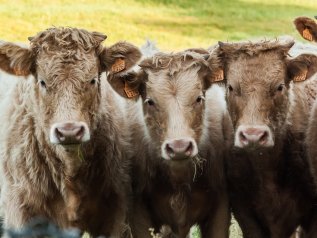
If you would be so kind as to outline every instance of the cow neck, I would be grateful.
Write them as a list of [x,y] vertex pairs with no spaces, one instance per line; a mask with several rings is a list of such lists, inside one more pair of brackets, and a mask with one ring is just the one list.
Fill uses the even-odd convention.
[[[265,149],[261,150],[257,149],[252,150],[248,150],[233,149],[233,159],[247,159],[248,162],[255,174],[258,174],[262,181],[271,180],[277,182],[277,180],[283,180],[288,174],[293,165],[297,159],[305,159],[304,157],[303,150],[304,134],[295,134],[290,131],[292,130],[285,130],[283,134],[282,132],[275,141],[280,143],[275,144],[275,146],[269,149]],[[292,147],[292,151],[289,149]],[[295,153],[291,152],[296,151]]]
[[282,143],[280,143],[271,148],[260,149],[256,148],[252,149],[234,149],[233,152],[233,159],[247,159],[252,169],[258,173],[259,174],[271,173],[272,171],[276,171],[278,168],[280,163],[283,158],[283,147]]

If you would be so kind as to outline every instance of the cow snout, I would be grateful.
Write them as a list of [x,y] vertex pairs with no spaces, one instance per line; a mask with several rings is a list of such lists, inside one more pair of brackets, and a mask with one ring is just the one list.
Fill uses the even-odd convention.
[[249,145],[252,144],[265,147],[269,147],[274,145],[274,142],[272,136],[271,130],[267,126],[263,125],[264,126],[239,126],[235,136],[235,146],[240,147],[244,147]]
[[86,123],[82,122],[67,122],[65,123],[55,123],[51,128],[50,135],[50,139],[51,143],[58,144],[68,145],[71,144],[79,144],[86,141],[89,141],[90,137],[90,135],[88,127]]
[[181,139],[177,139],[166,141],[163,145],[163,158],[168,159],[176,160],[180,160],[190,158],[195,156],[198,152],[197,146],[194,140],[189,138],[185,138]]

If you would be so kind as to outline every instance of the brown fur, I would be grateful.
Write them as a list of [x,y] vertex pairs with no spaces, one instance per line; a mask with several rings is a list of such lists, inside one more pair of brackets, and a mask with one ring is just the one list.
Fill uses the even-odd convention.
[[[20,80],[1,104],[1,125],[0,152],[4,183],[1,193],[4,210],[4,223],[6,228],[22,228],[32,217],[44,216],[63,228],[76,227],[95,236],[101,235],[118,237],[130,235],[126,221],[128,198],[130,189],[129,164],[124,152],[127,142],[123,133],[126,123],[123,118],[119,103],[104,77],[100,77],[101,73],[110,68],[109,62],[114,62],[118,58],[122,58],[128,62],[124,71],[116,74],[124,73],[140,56],[140,52],[133,46],[122,41],[109,48],[102,47],[101,43],[106,37],[99,33],[73,28],[51,28],[38,34],[30,40],[30,48],[22,48],[11,43],[0,44],[0,68],[8,72],[34,76],[24,80]],[[72,146],[54,145],[49,140],[50,128],[53,123],[72,120],[87,122],[91,137],[88,142]]]
[[[201,227],[202,237],[228,237],[229,215],[223,164],[226,139],[224,135],[224,130],[230,130],[230,126],[221,94],[216,93],[211,96],[205,93],[206,89],[210,86],[213,70],[213,65],[208,63],[202,55],[203,51],[191,50],[172,54],[160,53],[141,62],[141,72],[126,78],[127,82],[139,91],[141,98],[131,107],[129,112],[133,130],[132,135],[135,154],[133,166],[134,196],[134,207],[132,221],[132,234],[137,237],[150,237],[149,228],[154,228],[156,233],[160,231],[162,225],[169,225],[173,234],[166,235],[164,231],[162,237],[186,237],[192,225],[197,224]],[[161,147],[166,139],[180,138],[181,137],[192,137],[198,145],[199,155],[184,161],[173,161],[163,158]],[[206,102],[197,100],[198,96],[206,96]],[[147,104],[146,99],[153,99],[154,105]],[[122,88],[117,88],[118,92],[122,92]]]
[[[294,24],[297,30],[302,37],[307,40],[312,41],[310,40],[317,42],[317,25],[316,21],[307,17],[299,17],[294,20]],[[306,28],[312,36],[311,40],[307,39],[305,37],[303,33],[303,32]]]
[[[317,85],[316,81],[317,79],[315,74],[314,79],[314,84],[310,88],[314,85],[313,89],[309,89],[306,87],[305,89],[309,95],[313,95],[310,97],[314,100],[309,100],[309,104],[313,106],[310,114],[308,127],[306,133],[306,137],[307,151],[310,167],[312,173],[314,178],[315,184],[317,184],[317,154],[316,150],[317,130],[317,120],[316,122],[317,114],[316,89]],[[302,33],[305,28],[307,28],[312,36],[312,41],[317,42],[317,23],[313,20],[306,17],[300,17],[295,19],[294,23],[297,29],[301,35],[305,38]],[[310,237],[314,237],[317,232],[317,225],[314,225],[309,234]],[[316,223],[317,219],[317,215],[313,219]]]
[[[298,225],[302,225],[306,230],[310,230],[309,224],[313,210],[314,197],[313,184],[307,159],[305,155],[304,134],[307,127],[309,108],[307,96],[304,89],[305,83],[293,83],[292,80],[307,70],[307,78],[316,72],[317,58],[312,55],[301,55],[294,59],[287,58],[287,53],[293,42],[283,43],[278,40],[271,41],[232,43],[219,43],[218,54],[224,70],[227,93],[226,97],[235,132],[239,125],[267,125],[271,130],[275,146],[269,148],[253,146],[242,148],[233,147],[231,156],[228,162],[228,175],[230,199],[234,214],[242,229],[244,237],[258,237],[287,238],[292,234]],[[282,90],[278,90],[282,84]]]

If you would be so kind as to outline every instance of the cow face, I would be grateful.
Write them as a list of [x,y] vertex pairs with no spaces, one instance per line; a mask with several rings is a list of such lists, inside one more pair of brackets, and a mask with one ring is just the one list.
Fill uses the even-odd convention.
[[38,34],[30,39],[30,48],[25,48],[9,43],[0,44],[0,68],[12,74],[27,76],[31,74],[35,77],[32,83],[32,94],[34,98],[32,106],[36,115],[36,122],[43,130],[47,138],[51,143],[65,146],[72,145],[77,145],[89,141],[97,125],[95,120],[100,104],[101,93],[100,92],[100,76],[103,71],[119,71],[123,72],[139,59],[140,53],[135,47],[127,43],[119,43],[109,48],[103,48],[101,43],[107,37],[100,33],[86,31],[73,28],[52,28]]
[[287,59],[287,53],[294,42],[265,41],[257,43],[233,43],[235,44],[223,43],[219,43],[219,54],[223,65],[227,90],[226,97],[228,105],[228,109],[232,120],[235,132],[234,145],[240,148],[266,148],[273,147],[278,139],[284,132],[291,101],[290,96],[291,81],[298,83],[307,79],[316,71],[316,56],[312,55],[301,55],[294,59]]
[[[132,75],[125,80],[125,85],[135,92],[136,97],[141,96],[143,103],[143,111],[145,123],[150,136],[150,140],[156,149],[157,156],[169,161],[186,161],[190,158],[196,158],[198,154],[198,146],[200,138],[202,134],[203,119],[205,108],[205,91],[210,85],[211,78],[217,76],[212,74],[211,63],[207,62],[202,53],[193,50],[172,54],[159,53],[154,56],[143,61],[140,63],[141,71],[136,75]],[[127,96],[122,90],[123,86],[119,87],[114,88],[123,96]],[[205,56],[209,57],[208,52],[205,50]],[[114,86],[116,79],[111,80]]]

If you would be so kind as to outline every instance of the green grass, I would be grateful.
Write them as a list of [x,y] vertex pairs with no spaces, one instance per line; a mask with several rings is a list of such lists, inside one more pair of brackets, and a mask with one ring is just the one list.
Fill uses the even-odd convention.
[[[274,37],[287,34],[300,39],[292,24],[292,20],[297,16],[304,15],[312,17],[317,13],[317,7],[316,0],[106,0],[97,0],[89,1],[79,0],[75,1],[65,0],[0,0],[0,39],[9,41],[22,42],[27,42],[27,37],[52,26],[68,26],[82,28],[106,33],[109,37],[106,41],[107,46],[119,40],[126,40],[139,45],[143,44],[146,38],[155,40],[160,48],[164,50],[177,50],[192,47],[207,47],[219,41],[232,41],[244,39],[264,37]],[[235,221],[231,227],[231,238],[241,237],[241,233]],[[199,237],[197,229],[192,236]]]
[[263,37],[275,37],[282,34],[288,34],[298,37],[292,23],[293,18],[300,15],[314,16],[317,12],[317,5],[315,0],[206,0],[111,0],[104,1],[100,0],[89,1],[49,0],[14,0],[8,1],[0,0],[0,39],[11,41],[27,42],[27,37],[52,26],[73,26],[106,33],[108,37],[106,44],[110,44],[123,39],[133,42],[138,45],[142,45],[146,38],[156,40],[159,47],[165,50],[176,50],[191,47],[207,47],[219,40],[226,41]]

